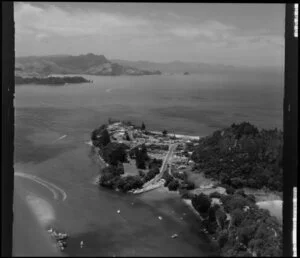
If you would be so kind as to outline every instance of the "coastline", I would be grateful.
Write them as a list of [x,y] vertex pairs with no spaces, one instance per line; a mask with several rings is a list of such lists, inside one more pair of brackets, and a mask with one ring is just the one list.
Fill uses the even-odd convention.
[[[226,194],[225,188],[217,186],[219,182],[207,177],[202,173],[194,173],[190,170],[186,171],[191,182],[195,183],[195,188],[189,191],[196,194],[203,193],[207,195],[213,192],[218,192],[221,194]],[[260,189],[255,189],[245,187],[241,189],[243,189],[246,194],[253,194],[256,199],[256,203],[264,203],[263,207],[267,207],[271,205],[275,203],[280,206],[282,211],[282,198],[278,192],[268,190]],[[129,193],[134,194],[139,194],[148,192],[155,189],[160,189],[164,188],[164,179],[160,179],[159,181],[153,184],[147,186],[140,189],[130,190]],[[176,138],[194,141],[197,140],[205,136],[195,136],[180,134],[173,134]],[[100,154],[96,153],[101,166],[109,166],[103,159]],[[93,145],[92,139],[85,143],[91,146],[97,150],[99,150],[99,148]],[[153,130],[154,131],[149,131],[149,133],[161,136],[162,132]],[[101,175],[94,178],[93,183],[96,184],[99,182]],[[281,200],[281,204],[277,204],[280,202]],[[270,211],[270,209],[266,208],[266,209]],[[185,199],[179,197],[183,200]]]
[[[180,198],[182,203],[187,206],[192,213],[201,221],[199,230],[205,234],[212,245],[216,244],[218,250],[222,251],[222,246],[218,242],[222,236],[219,229],[222,228],[218,219],[212,220],[211,214],[217,210],[212,206],[217,205],[216,209],[223,209],[223,214],[225,209],[226,220],[231,226],[233,215],[236,210],[226,210],[228,202],[239,200],[240,197],[247,205],[241,206],[241,212],[245,212],[255,203],[254,209],[257,214],[267,214],[266,216],[274,216],[282,226],[282,202],[279,194],[269,190],[264,187],[261,189],[254,189],[220,184],[222,183],[218,180],[214,180],[205,176],[205,173],[200,170],[194,171],[198,167],[194,165],[199,159],[191,159],[200,138],[198,136],[196,142],[194,136],[170,134],[165,132],[149,131],[149,134],[145,133],[145,129],[135,127],[131,124],[135,131],[135,136],[132,138],[131,128],[127,128],[120,122],[115,122],[113,128],[113,135],[106,128],[102,129],[107,134],[95,135],[96,139],[104,136],[109,137],[111,134],[113,138],[119,144],[124,144],[123,140],[129,141],[128,148],[132,148],[132,142],[144,142],[146,146],[153,146],[150,152],[156,154],[155,150],[160,154],[161,164],[157,175],[145,181],[141,181],[141,175],[139,178],[143,185],[137,184],[127,192],[134,194],[139,194],[148,192],[148,195],[143,195],[144,198],[150,198],[154,195],[163,198],[163,191],[166,195],[173,194]],[[205,198],[209,201],[209,205],[206,211],[198,209],[203,198]],[[173,153],[179,144],[181,148],[179,152],[178,159],[174,161]],[[182,185],[187,179],[193,184],[192,189]],[[249,194],[254,196],[254,202],[245,199]],[[257,211],[261,209],[268,210],[268,214],[262,211]],[[149,193],[153,189],[157,189],[154,194]],[[112,184],[109,177],[108,178],[109,186],[113,185]],[[237,191],[243,191],[246,195],[241,194]],[[214,165],[207,164],[213,169]],[[229,194],[228,199],[223,196]],[[233,230],[229,234],[235,234]],[[232,246],[230,251],[235,250]],[[101,154],[97,153],[100,159]],[[146,139],[150,142],[146,144]],[[136,152],[136,157],[140,152]],[[178,234],[174,234],[175,239]],[[206,195],[202,198],[201,194]],[[148,149],[145,149],[146,154]],[[193,148],[189,145],[192,144]],[[171,172],[175,169],[174,173]]]
[[[195,136],[191,135],[179,134],[174,134],[170,133],[171,136],[174,136],[179,139],[197,140],[198,140],[204,136]],[[163,133],[159,131],[151,130],[153,131],[148,131],[152,134],[156,135],[160,135]]]

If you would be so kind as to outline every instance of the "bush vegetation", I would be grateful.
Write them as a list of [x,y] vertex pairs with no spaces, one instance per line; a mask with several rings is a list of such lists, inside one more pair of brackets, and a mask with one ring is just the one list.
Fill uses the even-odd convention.
[[206,213],[210,207],[211,205],[211,199],[206,196],[206,195],[202,193],[198,195],[195,195],[192,199],[192,204],[195,209],[201,214],[202,213]]
[[[210,233],[217,236],[217,241],[221,250],[222,256],[229,257],[245,257],[249,256],[268,257],[278,257],[282,256],[282,227],[276,218],[270,215],[270,214],[267,210],[259,209],[257,205],[253,201],[253,197],[249,198],[245,193],[237,192],[234,194],[221,196],[222,205],[214,205],[207,208],[210,201],[208,201],[209,197],[202,194],[192,198],[192,203],[194,207],[199,213],[203,213],[207,209],[208,212],[208,217],[203,225],[205,225]],[[226,212],[229,217],[227,218]]]
[[[200,139],[199,144],[194,151],[191,158],[197,163],[197,169],[203,171],[205,175],[214,179],[218,180],[223,184],[227,184],[234,188],[249,187],[261,189],[264,186],[272,190],[282,191],[282,160],[283,132],[276,129],[272,130],[259,130],[254,126],[246,122],[239,124],[234,124],[223,130],[218,130],[211,135]],[[228,190],[232,195],[232,189]]]

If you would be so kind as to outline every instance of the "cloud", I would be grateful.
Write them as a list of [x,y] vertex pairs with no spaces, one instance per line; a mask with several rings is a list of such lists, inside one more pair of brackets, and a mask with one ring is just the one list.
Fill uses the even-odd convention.
[[125,35],[136,34],[148,23],[144,20],[136,17],[128,17],[120,15],[101,12],[92,10],[88,12],[84,12],[79,10],[74,10],[69,12],[51,5],[44,8],[37,7],[27,3],[19,3],[15,11],[15,22],[16,34],[30,34],[34,33],[39,34],[41,33],[49,35],[64,36],[70,37],[71,36],[83,36],[96,34],[101,35]]
[[88,52],[101,53],[118,58],[127,57],[131,59],[148,59],[152,61],[182,59],[209,60],[226,60],[234,59],[238,62],[244,62],[248,59],[254,58],[253,55],[260,56],[268,56],[272,60],[277,56],[282,56],[284,43],[284,36],[268,30],[268,26],[254,27],[242,30],[237,21],[233,25],[221,20],[203,20],[187,15],[183,12],[170,10],[163,14],[160,10],[150,12],[142,17],[138,12],[134,15],[123,12],[114,12],[101,8],[80,8],[74,4],[58,7],[53,3],[41,4],[15,2],[15,27],[16,51],[22,55],[47,54],[56,54],[60,52],[71,54],[75,54]]
[[147,47],[150,46],[155,46],[153,45],[159,46],[162,44],[164,44],[169,41],[171,41],[171,38],[166,36],[156,36],[152,37],[147,36],[145,37],[134,38],[129,41],[129,44],[137,46]]
[[192,24],[186,24],[185,26],[181,26],[173,28],[170,29],[170,33],[176,36],[186,38],[192,38],[201,37],[199,36],[205,37],[210,40],[218,40],[224,38],[228,38],[232,32],[236,29],[234,26],[221,23],[217,21],[212,20],[208,20],[199,24],[196,26]]
[[44,41],[42,42],[47,42],[47,40],[49,37],[49,35],[42,33],[36,35],[36,39],[41,42]]

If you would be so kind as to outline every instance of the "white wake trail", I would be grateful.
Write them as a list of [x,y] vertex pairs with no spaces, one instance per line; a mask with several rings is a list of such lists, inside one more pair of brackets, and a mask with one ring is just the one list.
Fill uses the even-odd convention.
[[67,197],[67,196],[66,192],[62,189],[54,184],[40,178],[36,176],[30,175],[20,172],[15,172],[15,176],[18,176],[29,179],[35,182],[40,184],[45,187],[50,191],[52,192],[54,199],[57,199],[58,197],[58,195],[57,190],[62,196],[62,201],[65,201]]
[[41,182],[45,182],[44,183],[49,185],[54,188],[61,193],[62,197],[62,201],[66,201],[65,200],[67,197],[67,195],[65,191],[59,187],[54,184],[47,181],[43,179],[39,178],[37,179],[41,181]]
[[68,136],[66,135],[64,135],[60,137],[54,141],[52,142],[54,143],[65,138],[66,137]]
[[13,175],[29,179],[43,186],[48,189],[48,190],[52,192],[54,200],[58,198],[58,194],[57,193],[54,189],[50,187],[46,184],[40,181],[33,176],[29,175],[19,172],[15,172],[15,174]]

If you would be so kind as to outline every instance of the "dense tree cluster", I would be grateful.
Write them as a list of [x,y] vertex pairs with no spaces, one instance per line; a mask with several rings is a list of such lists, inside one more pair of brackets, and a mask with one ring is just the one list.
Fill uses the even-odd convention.
[[150,169],[155,168],[160,168],[162,165],[162,161],[163,163],[162,159],[158,159],[154,158],[155,159],[151,159],[148,164],[148,168]]
[[143,186],[143,182],[139,176],[128,176],[126,177],[120,178],[120,180],[118,180],[117,187],[119,189],[124,192],[131,191],[129,190],[141,188]]
[[201,214],[207,212],[208,215],[203,224],[207,227],[208,232],[215,235],[223,256],[228,257],[245,257],[249,256],[268,257],[278,257],[282,256],[282,228],[277,219],[271,215],[267,210],[259,209],[253,200],[253,196],[250,197],[241,191],[237,191],[233,194],[227,195],[221,195],[221,201],[222,205],[212,204],[209,197],[203,194],[192,197],[192,203],[195,209]]
[[169,192],[170,191],[177,191],[180,185],[178,181],[179,180],[172,180],[168,185]]
[[259,188],[266,187],[272,190],[282,191],[282,160],[283,132],[276,129],[272,130],[259,130],[249,123],[245,122],[237,125],[234,124],[230,127],[223,130],[218,130],[211,135],[199,140],[199,144],[192,154],[192,158],[196,163],[197,169],[203,171],[207,176],[221,181],[221,183],[230,185],[234,188],[246,187]]
[[107,126],[105,124],[96,129],[91,133],[91,139],[93,143],[94,146],[101,148],[105,147],[107,144],[111,142],[110,140],[110,136],[107,130]]
[[104,147],[100,150],[100,153],[104,160],[109,164],[115,166],[119,163],[122,163],[127,162],[127,154],[126,149],[129,147],[123,143],[111,142]]
[[183,171],[177,172],[179,171],[172,171],[172,175],[176,178],[182,180],[187,180],[187,174]]
[[144,177],[145,182],[149,181],[154,178],[158,173],[159,175],[160,170],[159,172],[159,168],[155,167],[153,169],[152,167]]
[[131,176],[121,177],[121,174],[124,174],[124,169],[119,168],[121,167],[120,165],[116,166],[110,165],[102,170],[102,174],[100,178],[99,184],[102,186],[107,187],[113,189],[118,189],[124,192],[134,189],[142,188],[143,182],[139,176]]
[[192,199],[192,204],[197,211],[201,214],[202,213],[206,213],[210,207],[211,205],[211,199],[206,196],[206,195],[202,193],[198,195],[195,195]]
[[167,186],[169,190],[174,191],[179,190],[192,190],[195,188],[195,184],[193,182],[189,181],[186,174],[185,173],[181,173],[173,172],[171,176],[168,171],[165,171],[162,177],[165,181],[164,185],[166,188]]
[[139,169],[146,169],[146,161],[147,163],[150,159],[147,153],[147,149],[145,145],[143,144],[142,146],[135,149],[135,153],[136,167]]

